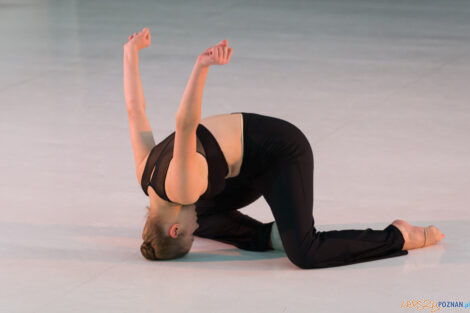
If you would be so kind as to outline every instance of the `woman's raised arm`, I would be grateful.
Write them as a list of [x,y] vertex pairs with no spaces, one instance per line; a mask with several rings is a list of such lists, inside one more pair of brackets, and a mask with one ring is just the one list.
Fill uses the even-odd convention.
[[201,54],[198,58],[184,93],[176,118],[176,123],[175,138],[173,152],[173,167],[168,170],[167,176],[166,189],[168,197],[173,201],[183,204],[191,204],[196,202],[200,195],[204,193],[208,186],[207,171],[204,167],[207,163],[201,160],[202,156],[196,152],[196,135],[197,127],[201,119],[201,110],[202,94],[208,71],[210,65],[222,64],[226,64],[230,58],[232,51],[228,46],[227,40],[224,40],[216,46],[211,47]]
[[186,87],[178,110],[176,116],[177,128],[196,128],[201,119],[201,106],[204,87],[210,65],[222,65],[229,62],[232,52],[232,48],[228,46],[228,41],[223,39],[220,43],[205,50],[197,59]]
[[129,36],[129,40],[124,46],[124,90],[126,105],[128,111],[145,111],[145,101],[140,78],[139,65],[139,58],[138,51],[149,46],[151,43],[151,36],[148,28],[144,28],[139,33],[135,33]]
[[140,78],[138,51],[150,45],[150,31],[145,27],[143,30],[136,34],[129,36],[129,40],[124,46],[124,58],[123,62],[124,70],[124,92],[129,121],[130,132],[134,156],[137,178],[140,185],[140,180],[142,176],[144,165],[144,160],[151,150],[155,145],[155,141],[153,135],[148,119],[145,112],[145,101]]

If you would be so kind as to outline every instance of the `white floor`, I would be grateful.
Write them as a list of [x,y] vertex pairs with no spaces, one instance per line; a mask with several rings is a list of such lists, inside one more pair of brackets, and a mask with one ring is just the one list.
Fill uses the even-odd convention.
[[[466,0],[432,1],[305,0],[219,1],[92,1],[0,0],[0,107],[0,146],[0,312],[295,312],[415,312],[417,308],[403,309],[402,302],[417,300],[469,302],[470,265],[470,191],[470,2]],[[299,270],[281,252],[251,252],[197,237],[192,250],[184,259],[161,262],[146,261],[139,253],[147,200],[136,179],[123,92],[122,47],[130,34],[146,26],[152,31],[152,46],[141,53],[141,71],[150,122],[157,142],[174,130],[174,117],[197,54],[226,37],[234,50],[230,64],[211,68],[205,86],[202,117],[244,110],[284,118],[302,129],[311,142],[315,158],[315,219],[318,230],[366,228],[382,229],[398,217],[416,225],[436,224],[447,237],[436,246],[410,251],[406,256],[334,268]],[[274,219],[264,198],[241,210],[266,223]],[[465,309],[441,308],[440,312],[461,312]]]

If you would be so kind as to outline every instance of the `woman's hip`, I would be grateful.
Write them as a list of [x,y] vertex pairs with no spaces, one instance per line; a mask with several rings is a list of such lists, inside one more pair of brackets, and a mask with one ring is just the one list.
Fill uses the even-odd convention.
[[303,132],[296,126],[289,122],[282,119],[255,113],[244,112],[240,112],[243,117],[243,158],[240,172],[240,176],[256,177],[277,166],[282,166],[282,162],[292,162],[305,157],[306,154],[313,159],[313,153],[309,141]]

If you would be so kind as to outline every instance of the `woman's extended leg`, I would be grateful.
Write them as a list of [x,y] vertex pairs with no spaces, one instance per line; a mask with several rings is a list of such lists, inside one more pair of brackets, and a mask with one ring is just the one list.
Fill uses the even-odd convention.
[[313,169],[310,155],[307,151],[303,156],[274,168],[268,176],[269,180],[261,183],[263,195],[270,206],[276,221],[286,254],[293,263],[302,268],[316,268],[337,266],[407,254],[407,251],[403,251],[404,239],[400,231],[395,226],[390,225],[383,230],[373,230],[369,228],[364,230],[317,231],[314,225],[314,219],[312,215],[313,203]]

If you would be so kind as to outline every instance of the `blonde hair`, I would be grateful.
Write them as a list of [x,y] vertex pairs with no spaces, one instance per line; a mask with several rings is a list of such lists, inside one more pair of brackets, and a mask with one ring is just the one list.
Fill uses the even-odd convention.
[[143,242],[140,248],[141,253],[147,260],[161,260],[178,258],[187,254],[192,246],[192,241],[188,235],[187,237],[184,230],[179,234],[177,238],[172,238],[166,231],[162,221],[161,221],[150,214],[150,207],[146,205],[147,211],[147,218],[142,235]]

